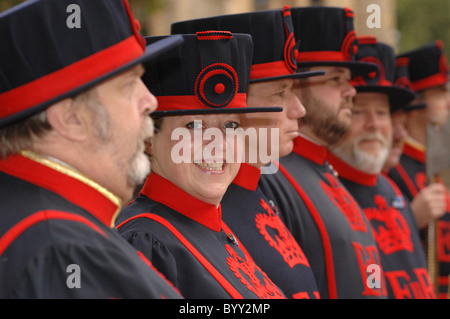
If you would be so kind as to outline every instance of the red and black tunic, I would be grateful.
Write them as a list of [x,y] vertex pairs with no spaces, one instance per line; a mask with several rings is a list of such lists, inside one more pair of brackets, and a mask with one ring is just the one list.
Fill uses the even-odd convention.
[[111,193],[85,176],[66,166],[30,152],[22,152],[21,155],[11,156],[0,163],[0,298],[181,298],[180,294],[153,267],[148,260],[143,257],[111,228],[120,207],[120,200]]
[[222,208],[201,201],[189,195],[169,181],[152,172],[143,187],[139,197],[123,210],[118,219],[118,230],[123,237],[145,255],[180,291],[184,297],[198,299],[239,298],[285,298],[284,294],[254,262],[245,249],[243,244],[222,221]]
[[425,151],[425,147],[407,139],[404,145],[403,152],[400,158],[400,162],[390,171],[388,175],[397,185],[409,200],[412,200],[418,193],[422,189],[427,186],[427,178],[425,170],[425,162],[426,156]]
[[[427,180],[425,163],[426,155],[424,146],[413,142],[407,139],[404,146],[403,153],[398,164],[387,174],[395,183],[410,202],[423,188],[427,186]],[[436,250],[438,262],[439,275],[437,283],[438,294],[438,298],[444,299],[448,299],[448,293],[450,270],[450,201],[447,195],[447,207],[445,215],[440,218],[436,223],[437,248]],[[422,231],[422,238],[424,239],[426,235]]]
[[286,225],[301,246],[311,266],[316,278],[321,298],[385,298],[386,294],[385,287],[367,284],[370,273],[368,267],[375,264],[381,266],[379,252],[369,224],[362,211],[356,202],[335,176],[333,171],[326,160],[327,152],[326,148],[309,141],[301,136],[294,141],[294,152],[280,160],[280,169],[275,175],[261,175],[260,186],[265,194],[276,201]]
[[261,174],[261,170],[247,164],[242,164],[239,173],[228,189],[221,203],[224,222],[231,228],[249,251],[254,260],[289,298],[302,299],[320,299],[316,282],[308,261],[297,242],[280,218],[277,206],[263,194],[258,184]]
[[433,285],[427,269],[426,259],[420,239],[416,222],[408,202],[393,181],[381,174],[367,174],[352,167],[330,153],[328,159],[339,174],[340,179],[362,208],[366,217],[370,222],[379,248],[382,265],[385,274],[389,297],[397,299],[434,299],[435,297]]

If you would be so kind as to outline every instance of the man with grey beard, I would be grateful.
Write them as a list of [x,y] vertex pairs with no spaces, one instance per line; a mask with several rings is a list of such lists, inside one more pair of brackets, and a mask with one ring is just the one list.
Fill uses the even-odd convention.
[[327,158],[338,173],[340,179],[362,208],[366,218],[370,221],[372,230],[378,245],[382,265],[388,290],[388,297],[398,299],[414,299],[435,298],[434,288],[428,272],[425,256],[421,243],[416,222],[409,204],[395,184],[387,177],[381,174],[385,162],[389,154],[392,143],[392,129],[391,114],[397,106],[410,103],[415,96],[408,89],[393,85],[395,70],[395,57],[393,48],[385,44],[377,42],[374,37],[364,37],[360,39],[360,49],[357,57],[361,59],[367,58],[380,62],[380,69],[385,71],[370,77],[359,77],[355,79],[357,92],[354,100],[353,115],[350,129],[341,140],[330,146],[331,152]]
[[295,139],[292,153],[280,159],[279,172],[273,175],[263,175],[260,182],[263,192],[278,205],[281,217],[302,248],[310,264],[316,278],[321,298],[340,298],[349,299],[372,298],[385,298],[386,290],[384,284],[367,286],[368,275],[367,266],[377,265],[381,268],[378,249],[369,224],[360,207],[338,179],[327,161],[327,147],[336,142],[347,132],[351,125],[353,100],[356,91],[350,82],[353,76],[369,73],[376,70],[376,66],[355,60],[358,44],[353,29],[353,13],[350,9],[325,7],[292,8],[295,38],[300,42],[299,52],[296,58],[301,71],[326,71],[325,75],[300,80],[296,83],[295,90],[306,109],[306,115],[299,119],[299,136]]
[[[181,42],[180,38],[146,47],[127,1],[117,0],[74,0],[64,1],[37,0],[25,2],[0,14],[1,60],[0,68],[0,298],[62,298],[181,298],[179,292],[136,250],[119,236],[112,227],[122,206],[129,200],[136,185],[144,180],[150,169],[149,161],[144,154],[144,141],[154,134],[149,114],[157,108],[157,101],[141,80],[144,70],[143,63],[168,50]],[[82,8],[83,25],[78,31],[67,26],[68,7]]]

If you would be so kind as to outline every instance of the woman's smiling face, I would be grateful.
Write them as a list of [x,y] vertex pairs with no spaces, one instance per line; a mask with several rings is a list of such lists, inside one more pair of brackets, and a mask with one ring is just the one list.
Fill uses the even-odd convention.
[[229,186],[239,171],[240,165],[239,154],[242,154],[243,148],[242,135],[226,134],[240,126],[240,114],[212,114],[210,115],[188,115],[164,117],[158,130],[152,138],[147,150],[151,157],[152,171],[171,182],[190,195],[207,203],[218,205]]

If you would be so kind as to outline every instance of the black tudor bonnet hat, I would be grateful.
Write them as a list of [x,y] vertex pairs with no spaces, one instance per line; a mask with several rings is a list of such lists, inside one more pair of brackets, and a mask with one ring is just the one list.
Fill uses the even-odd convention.
[[415,97],[414,93],[408,88],[396,84],[396,56],[393,48],[387,44],[377,41],[375,37],[368,36],[358,38],[360,44],[356,59],[359,61],[373,63],[378,65],[378,70],[365,75],[358,76],[353,79],[352,83],[358,92],[374,92],[383,93],[388,96],[390,104],[391,112],[395,112],[399,108],[411,102]]
[[[44,110],[51,105],[65,98],[74,96],[111,77],[167,51],[181,42],[181,37],[173,37],[146,47],[144,38],[139,34],[139,24],[134,18],[127,0],[29,0],[0,14],[0,127],[32,115]],[[80,28],[67,24],[71,14],[69,8],[78,8]]]
[[303,67],[324,66],[339,66],[349,68],[353,75],[359,75],[371,72],[376,70],[376,65],[368,63],[357,61],[356,58],[359,43],[354,28],[354,12],[348,8],[313,6],[307,7],[292,8],[292,18],[296,40],[299,42],[299,52],[297,56],[299,70]]
[[172,24],[171,34],[195,33],[199,31],[216,30],[224,30],[233,32],[251,34],[254,48],[250,79],[250,83],[269,81],[287,78],[303,78],[325,74],[321,71],[313,72],[297,72],[297,62],[298,46],[293,31],[291,12],[289,5],[281,9],[271,10],[247,13],[227,15],[198,19],[179,22]]
[[441,40],[437,40],[410,51],[400,54],[399,57],[405,57],[409,58],[409,74],[412,85],[412,89],[416,92],[422,91],[426,89],[442,85],[446,85],[448,77],[448,69],[446,57],[444,51],[443,43]]
[[[277,112],[282,111],[282,107],[247,107],[246,102],[252,59],[253,48],[251,36],[247,34],[239,34],[226,31],[207,31],[194,34],[183,34],[183,43],[180,47],[145,64],[146,72],[143,77],[143,81],[158,100],[158,109],[151,115],[155,117],[192,114],[238,113],[261,112]],[[147,37],[148,43],[152,43],[165,37]]]

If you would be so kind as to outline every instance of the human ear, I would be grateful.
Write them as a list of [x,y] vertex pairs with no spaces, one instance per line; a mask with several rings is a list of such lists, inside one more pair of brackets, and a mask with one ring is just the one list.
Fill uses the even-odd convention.
[[80,142],[86,140],[88,137],[87,118],[83,111],[85,109],[76,106],[72,98],[68,98],[51,105],[46,111],[47,120],[54,130],[60,135],[69,140]]

